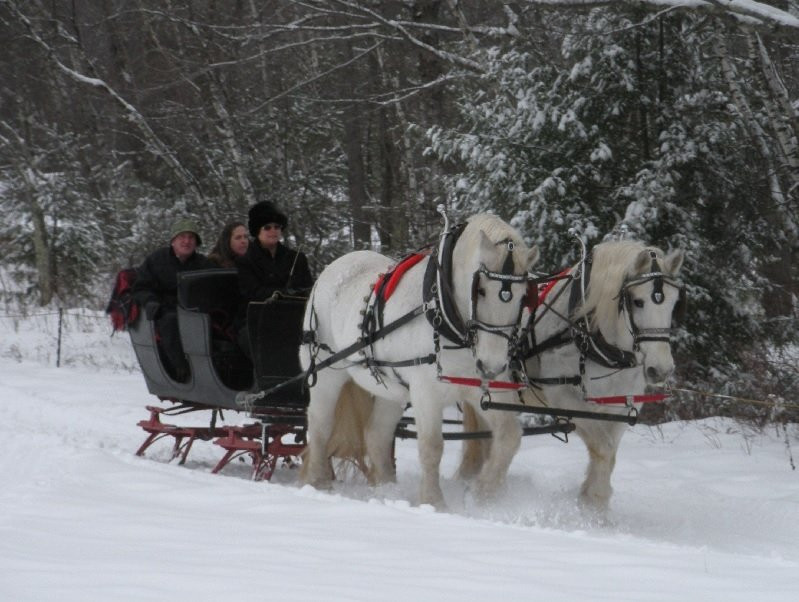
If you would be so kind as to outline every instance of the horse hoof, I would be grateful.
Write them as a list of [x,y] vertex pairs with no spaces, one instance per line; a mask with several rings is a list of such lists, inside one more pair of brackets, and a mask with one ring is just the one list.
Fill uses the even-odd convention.
[[301,473],[300,482],[304,485],[308,485],[318,490],[326,491],[332,489],[333,479],[333,475],[331,471],[329,474],[312,474],[310,471],[304,474]]
[[590,514],[598,518],[606,516],[609,510],[609,498],[601,498],[597,496],[593,496],[583,493],[578,498],[579,507],[584,514]]
[[447,505],[442,496],[442,497],[430,498],[426,498],[420,499],[419,505],[420,507],[429,506],[437,512],[448,512],[448,507]]
[[474,494],[473,496],[476,502],[480,505],[485,505],[496,501],[499,497],[503,487],[495,483],[489,485],[478,483],[474,490]]
[[319,491],[328,492],[332,490],[332,480],[316,480],[314,481],[306,482],[305,485],[309,486]]
[[449,511],[449,508],[443,500],[436,503],[431,503],[427,502],[418,504],[420,508],[426,508],[438,513],[445,513]]

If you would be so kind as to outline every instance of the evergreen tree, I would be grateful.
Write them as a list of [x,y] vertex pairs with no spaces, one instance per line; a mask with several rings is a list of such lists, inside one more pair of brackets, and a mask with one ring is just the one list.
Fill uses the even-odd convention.
[[781,207],[780,221],[774,219],[763,157],[749,152],[752,144],[739,114],[731,110],[730,92],[715,55],[717,28],[688,14],[648,20],[634,11],[598,9],[568,22],[557,14],[546,17],[545,28],[565,30],[559,60],[543,64],[539,59],[543,41],[532,30],[505,48],[496,48],[487,54],[488,73],[474,86],[461,91],[461,129],[432,128],[428,133],[431,153],[454,166],[447,189],[463,211],[492,210],[512,220],[543,253],[542,269],[552,272],[578,259],[578,247],[568,232],[573,226],[589,246],[616,232],[622,223],[638,238],[664,248],[681,247],[689,251],[684,273],[690,306],[689,319],[676,338],[680,377],[686,381],[739,392],[753,379],[747,368],[771,346],[796,340],[796,321],[766,321],[763,309],[769,288],[760,262],[768,261],[770,241],[788,237],[796,221],[796,205]]

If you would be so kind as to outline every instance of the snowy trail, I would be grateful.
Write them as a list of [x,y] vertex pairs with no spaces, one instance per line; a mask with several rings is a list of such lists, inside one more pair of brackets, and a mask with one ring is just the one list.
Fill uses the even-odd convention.
[[251,483],[245,465],[231,467],[225,476],[209,474],[221,451],[210,443],[197,442],[186,467],[167,463],[168,443],[157,444],[145,459],[132,455],[145,435],[134,425],[147,415],[143,405],[154,402],[137,373],[48,367],[0,358],[0,483],[0,599],[9,601],[72,600],[314,600],[529,600],[543,595],[549,600],[795,600],[799,594],[799,474],[790,468],[782,433],[745,433],[734,422],[717,420],[630,429],[621,445],[609,523],[603,525],[581,515],[574,502],[586,461],[582,444],[576,439],[566,445],[548,437],[527,437],[512,467],[506,491],[489,507],[475,506],[465,486],[449,478],[457,464],[458,443],[447,443],[442,475],[451,513],[436,513],[413,505],[419,472],[412,440],[398,443],[398,484],[374,490],[355,477],[337,485],[331,494],[297,486],[296,471],[280,468],[272,483]]

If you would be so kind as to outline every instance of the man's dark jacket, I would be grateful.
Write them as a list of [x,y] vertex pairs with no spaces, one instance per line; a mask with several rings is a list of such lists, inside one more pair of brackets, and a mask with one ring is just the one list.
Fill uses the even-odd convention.
[[193,253],[185,262],[180,262],[170,245],[159,249],[150,254],[137,270],[137,277],[133,289],[133,297],[142,307],[146,307],[148,302],[155,301],[160,304],[161,311],[175,309],[177,305],[177,277],[180,272],[217,267],[203,255],[197,252]]
[[279,242],[274,257],[255,240],[248,248],[246,254],[237,260],[240,293],[246,303],[254,301],[263,301],[270,297],[276,290],[294,290],[298,291],[308,289],[313,286],[313,279],[305,255],[289,248]]

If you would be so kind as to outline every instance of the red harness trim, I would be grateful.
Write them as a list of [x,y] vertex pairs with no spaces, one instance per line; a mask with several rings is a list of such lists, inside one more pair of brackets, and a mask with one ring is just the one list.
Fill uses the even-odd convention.
[[629,403],[651,403],[660,402],[669,397],[667,394],[645,394],[641,395],[594,397],[585,398],[587,399],[585,400],[599,404],[624,404]]
[[398,264],[392,271],[387,274],[381,274],[376,282],[374,286],[374,290],[378,291],[387,275],[388,281],[383,291],[383,300],[386,302],[393,293],[404,274],[429,255],[421,253],[417,253],[407,257]]
[[459,385],[468,386],[483,387],[485,384],[489,389],[512,390],[518,390],[527,386],[522,383],[518,383],[507,381],[483,381],[477,378],[442,376],[441,376],[440,375],[439,380],[452,384]]
[[568,267],[558,273],[556,277],[545,284],[541,285],[537,288],[535,282],[528,283],[527,300],[527,306],[530,311],[534,311],[538,306],[542,304],[547,296],[555,285],[567,274],[571,271],[571,267]]
[[568,267],[563,270],[557,275],[558,278],[551,281],[547,283],[544,287],[539,290],[538,295],[538,305],[542,304],[546,297],[555,285],[560,281],[560,277],[564,276],[571,271],[571,267]]

